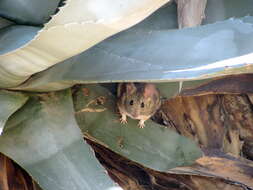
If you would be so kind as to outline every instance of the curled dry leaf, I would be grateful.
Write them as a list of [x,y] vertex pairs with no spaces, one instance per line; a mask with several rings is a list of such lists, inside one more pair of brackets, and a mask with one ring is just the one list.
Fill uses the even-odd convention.
[[21,168],[11,160],[7,157],[0,153],[0,189],[3,190],[41,190],[40,188],[32,178]]

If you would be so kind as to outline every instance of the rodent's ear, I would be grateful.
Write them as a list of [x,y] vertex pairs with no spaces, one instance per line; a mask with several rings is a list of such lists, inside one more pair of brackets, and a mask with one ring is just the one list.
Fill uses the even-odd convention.
[[127,94],[132,94],[136,91],[136,87],[135,87],[134,83],[127,83],[126,86],[126,90]]
[[146,84],[144,88],[144,91],[143,96],[146,98],[153,96],[156,92],[157,94],[157,91],[155,85],[151,84]]

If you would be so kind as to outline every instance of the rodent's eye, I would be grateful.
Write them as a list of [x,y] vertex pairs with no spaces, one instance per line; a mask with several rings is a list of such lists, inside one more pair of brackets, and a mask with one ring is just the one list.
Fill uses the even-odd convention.
[[134,101],[132,100],[128,103],[131,105],[133,105]]
[[144,108],[145,105],[142,101],[141,106],[141,108]]

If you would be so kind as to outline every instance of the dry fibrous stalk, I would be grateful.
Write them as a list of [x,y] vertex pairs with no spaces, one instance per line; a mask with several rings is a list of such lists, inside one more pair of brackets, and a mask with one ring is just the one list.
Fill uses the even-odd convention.
[[97,157],[100,162],[106,169],[111,178],[121,186],[125,190],[218,190],[222,189],[231,190],[244,190],[248,188],[241,184],[235,183],[231,181],[219,178],[214,176],[212,177],[208,177],[197,175],[173,174],[172,173],[160,172],[149,169],[129,160],[94,142],[87,140],[87,142],[91,145],[95,152]]

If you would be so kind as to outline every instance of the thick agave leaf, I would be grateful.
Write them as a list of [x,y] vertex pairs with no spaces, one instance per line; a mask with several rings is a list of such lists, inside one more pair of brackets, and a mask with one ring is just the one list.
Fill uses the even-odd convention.
[[[62,61],[87,49],[108,37],[133,25],[142,20],[157,9],[170,0],[159,0],[155,1],[151,0],[141,0],[137,1],[133,0],[108,1],[100,0],[90,0],[86,1],[76,0],[68,0],[65,5],[60,10],[45,26],[35,37],[33,34],[33,40],[31,40],[23,46],[15,46],[15,50],[11,48],[11,50],[3,48],[8,45],[3,43],[0,58],[0,67],[3,67],[2,71],[5,78],[0,79],[0,87],[8,87],[15,86],[21,83],[34,73],[44,70],[53,65]],[[23,40],[22,31],[16,38]],[[13,78],[20,78],[14,81]]]
[[0,152],[11,158],[24,168],[38,183],[44,190],[54,190],[58,189],[67,190],[73,189],[80,190],[99,190],[103,189],[108,190],[113,187],[113,183],[106,174],[104,170],[95,158],[94,154],[83,140],[80,130],[77,125],[74,116],[70,91],[59,92],[54,94],[42,94],[38,97],[31,97],[25,106],[12,116],[8,122],[5,133],[0,138]]
[[[40,29],[40,27],[39,27],[16,25],[11,24],[7,27],[0,29],[0,55],[16,49],[23,46],[28,42],[33,39],[33,38],[37,33]],[[19,64],[15,65],[7,63],[2,65],[0,59],[0,86],[3,87],[7,87],[11,84],[20,84],[18,83],[23,82],[29,77],[23,77],[24,72],[24,68],[26,68],[27,76],[34,69],[38,68],[37,67],[36,65],[21,65]],[[22,57],[17,57],[16,56],[15,61],[20,61],[21,63],[24,58]],[[7,71],[15,70],[13,69],[17,70],[15,71],[16,75],[14,75],[10,72]]]
[[38,0],[18,0],[20,1],[12,0],[1,0],[0,3],[0,16],[10,19],[16,22],[17,23],[22,24],[26,23],[27,24],[31,24],[40,25],[46,22],[50,19],[50,17],[56,10],[60,1],[61,0],[42,0],[44,1]]
[[116,108],[114,96],[106,89],[98,85],[88,85],[75,90],[74,103],[76,111],[76,116],[78,123],[84,134],[89,139],[95,141],[126,157],[143,165],[156,170],[165,171],[173,167],[192,164],[196,159],[202,155],[200,150],[193,141],[179,135],[173,131],[150,121],[145,122],[146,126],[143,130],[137,126],[138,122],[128,118],[128,124],[124,125],[119,123],[119,117],[116,112]]
[[[37,74],[19,89],[38,90],[55,90],[70,86],[75,83],[113,82],[130,81],[148,81],[157,82],[168,81],[202,79],[220,76],[230,74],[236,74],[252,72],[253,54],[251,53],[253,50],[253,16],[239,19],[231,19],[213,24],[198,27],[179,30],[131,30],[124,32],[101,43],[81,54],[53,67],[47,71]],[[64,82],[57,86],[58,82]]]
[[11,25],[14,24],[14,23],[8,20],[1,17],[0,18],[0,29]]
[[10,116],[22,106],[24,105],[28,98],[28,97],[20,93],[13,92],[7,91],[2,90],[1,92],[0,90],[0,103],[1,107],[0,112],[0,135],[1,135],[6,122]]
[[[11,25],[11,26],[3,28],[4,29],[0,30],[0,37],[1,35],[0,42],[0,54],[4,54],[14,50],[25,45],[28,42],[34,38],[34,37],[40,29],[40,27],[27,26],[19,25]],[[22,38],[19,37],[22,36]]]
[[231,18],[232,17],[242,17],[248,15],[249,15],[253,16],[252,3],[253,3],[252,0],[245,0],[241,1],[235,0],[208,0],[207,3],[207,7],[205,13],[206,16],[204,20],[203,19],[203,24],[213,23],[219,21]]

